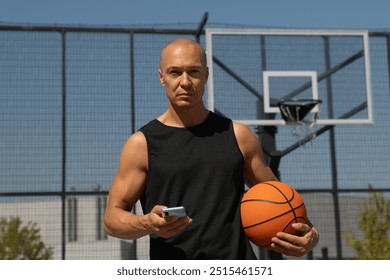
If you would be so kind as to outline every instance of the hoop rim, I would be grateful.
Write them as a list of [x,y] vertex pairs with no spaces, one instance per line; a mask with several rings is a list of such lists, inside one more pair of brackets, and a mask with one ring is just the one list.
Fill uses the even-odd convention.
[[[282,117],[287,124],[305,123],[304,119],[309,112],[316,106],[322,103],[322,100],[318,99],[287,99],[285,100],[279,100],[277,104],[279,106]],[[317,120],[318,116],[318,112],[319,111],[315,112],[312,120],[307,123],[315,124]]]
[[295,106],[302,105],[300,106],[307,105],[315,105],[323,103],[321,99],[280,99],[277,104],[280,106],[280,105]]

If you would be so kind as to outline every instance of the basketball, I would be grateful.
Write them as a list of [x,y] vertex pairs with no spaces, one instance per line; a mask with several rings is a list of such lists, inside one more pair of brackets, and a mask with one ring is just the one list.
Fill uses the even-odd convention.
[[297,235],[297,232],[292,228],[291,224],[299,222],[305,224],[307,220],[306,209],[303,199],[294,188],[284,183],[276,181],[267,181],[254,186],[247,191],[242,198],[240,208],[242,225],[247,236],[253,243],[268,250],[272,250],[271,243],[271,239],[276,236],[276,232],[284,232]]

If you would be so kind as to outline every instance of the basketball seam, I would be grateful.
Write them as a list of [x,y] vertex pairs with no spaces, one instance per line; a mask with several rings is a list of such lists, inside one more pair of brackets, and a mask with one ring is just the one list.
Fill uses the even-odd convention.
[[286,202],[289,203],[288,201],[278,202],[269,200],[261,199],[248,199],[243,201],[242,200],[241,204],[248,202],[266,202],[272,204],[286,204]]
[[291,210],[293,213],[295,222],[297,222],[296,214],[294,209],[292,205],[291,206],[291,201],[294,199],[295,195],[294,189],[290,187],[290,190],[292,190],[292,196],[290,201],[283,192],[277,187],[271,184],[266,182],[266,184],[267,184],[275,188],[280,192],[283,197],[285,197],[286,201],[289,205],[291,209]]
[[295,211],[296,210],[304,206],[304,203],[303,203],[294,208],[293,208],[283,213],[266,220],[263,221],[252,225],[246,226],[243,228],[246,229],[251,228],[270,221],[283,216],[291,212],[294,212],[294,219],[292,220],[296,220],[296,216]]
[[[258,246],[263,247],[265,248],[270,246],[273,242],[269,242],[271,243],[261,245],[260,243]],[[295,218],[293,219],[288,223],[287,224],[283,229],[282,232],[284,232],[290,223],[294,220],[295,220]],[[300,218],[302,218],[306,223],[306,218],[303,216],[298,216],[297,219]],[[296,236],[298,232],[296,230]],[[300,204],[299,208],[301,206]]]
[[275,186],[270,183],[266,182],[262,183],[265,184],[266,184],[274,188],[284,197],[286,201],[281,202],[277,202],[268,200],[256,199],[248,199],[241,202],[242,203],[254,201],[265,202],[276,204],[283,204],[287,202],[291,206],[290,202],[294,199],[295,195],[293,188],[290,187],[290,190],[292,190],[292,195],[291,199],[288,199],[285,195],[279,188]]

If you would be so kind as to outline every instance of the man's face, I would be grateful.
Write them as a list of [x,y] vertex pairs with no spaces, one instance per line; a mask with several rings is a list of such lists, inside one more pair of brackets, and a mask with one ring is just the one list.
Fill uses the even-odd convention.
[[178,44],[169,45],[162,53],[161,56],[159,74],[161,84],[165,87],[167,96],[171,105],[175,107],[187,107],[192,108],[203,103],[202,99],[206,82],[208,77],[208,69],[202,52],[196,44]]

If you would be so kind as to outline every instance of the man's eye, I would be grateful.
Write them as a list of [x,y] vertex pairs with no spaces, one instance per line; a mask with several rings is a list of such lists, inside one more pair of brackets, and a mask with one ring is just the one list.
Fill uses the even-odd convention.
[[193,77],[199,77],[201,75],[201,71],[198,69],[193,69],[195,70],[192,70],[188,73]]
[[179,75],[179,71],[174,70],[170,70],[172,71],[169,71],[169,74],[173,76],[178,76]]

